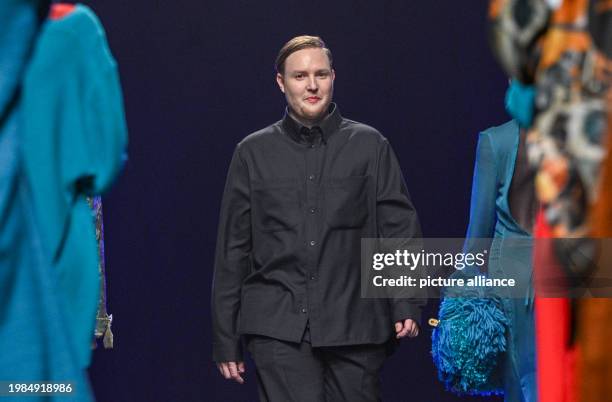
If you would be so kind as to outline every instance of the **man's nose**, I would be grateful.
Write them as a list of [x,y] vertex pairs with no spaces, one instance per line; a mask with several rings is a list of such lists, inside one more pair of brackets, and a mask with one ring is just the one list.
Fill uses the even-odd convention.
[[308,79],[307,88],[307,90],[312,91],[314,92],[318,90],[318,87],[316,79],[314,76],[310,76]]

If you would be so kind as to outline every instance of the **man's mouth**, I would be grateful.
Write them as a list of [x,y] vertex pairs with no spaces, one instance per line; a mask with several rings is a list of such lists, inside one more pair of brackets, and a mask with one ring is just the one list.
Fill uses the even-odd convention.
[[321,98],[314,96],[312,97],[305,98],[308,103],[314,104],[321,100]]

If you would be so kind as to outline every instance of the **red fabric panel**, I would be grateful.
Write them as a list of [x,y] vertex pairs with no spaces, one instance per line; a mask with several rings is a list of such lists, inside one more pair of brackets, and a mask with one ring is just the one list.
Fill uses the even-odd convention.
[[[569,348],[570,336],[570,300],[565,298],[548,298],[537,296],[536,290],[535,309],[538,397],[538,402],[576,402],[575,364],[576,360],[576,351]],[[534,249],[534,274],[537,285],[539,278],[557,277],[561,269],[553,254],[552,241],[541,240],[553,238],[551,228],[546,224],[542,211],[538,216],[535,229],[536,245]],[[557,275],[553,275],[556,270]]]
[[55,20],[61,19],[69,14],[75,9],[75,5],[67,3],[56,3],[51,6],[49,17],[50,19]]

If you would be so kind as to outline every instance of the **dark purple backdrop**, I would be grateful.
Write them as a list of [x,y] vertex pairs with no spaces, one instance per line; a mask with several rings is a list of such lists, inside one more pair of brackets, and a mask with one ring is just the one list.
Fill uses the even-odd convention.
[[[303,33],[321,35],[334,53],[336,73],[335,98],[344,116],[375,126],[390,140],[399,158],[426,236],[463,236],[468,218],[470,185],[477,131],[507,120],[502,101],[507,80],[492,58],[486,39],[486,2],[378,0],[296,1],[215,1],[85,0],[100,16],[121,71],[130,137],[129,160],[121,178],[104,200],[109,300],[109,311],[114,314],[115,350],[96,350],[90,373],[97,398],[100,402],[215,401],[246,402],[257,401],[253,365],[248,360],[246,384],[241,386],[222,379],[211,361],[210,290],[214,246],[219,204],[227,167],[235,144],[245,135],[281,118],[285,102],[274,81],[273,61],[280,46],[291,37]],[[383,377],[384,401],[440,402],[476,399],[455,397],[445,392],[436,378],[429,351],[431,330],[425,326],[419,339],[406,341],[385,366]],[[428,316],[434,314],[438,303],[432,303]]]

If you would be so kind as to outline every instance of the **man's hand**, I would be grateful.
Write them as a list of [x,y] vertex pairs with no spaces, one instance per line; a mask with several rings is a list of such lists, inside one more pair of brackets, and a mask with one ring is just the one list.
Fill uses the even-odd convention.
[[397,340],[406,336],[412,337],[416,337],[419,333],[419,329],[418,325],[414,320],[410,319],[406,319],[403,323],[399,321],[395,323],[396,336]]
[[232,379],[241,384],[244,384],[244,379],[239,375],[245,372],[244,362],[222,362],[216,364],[221,374],[227,379]]

